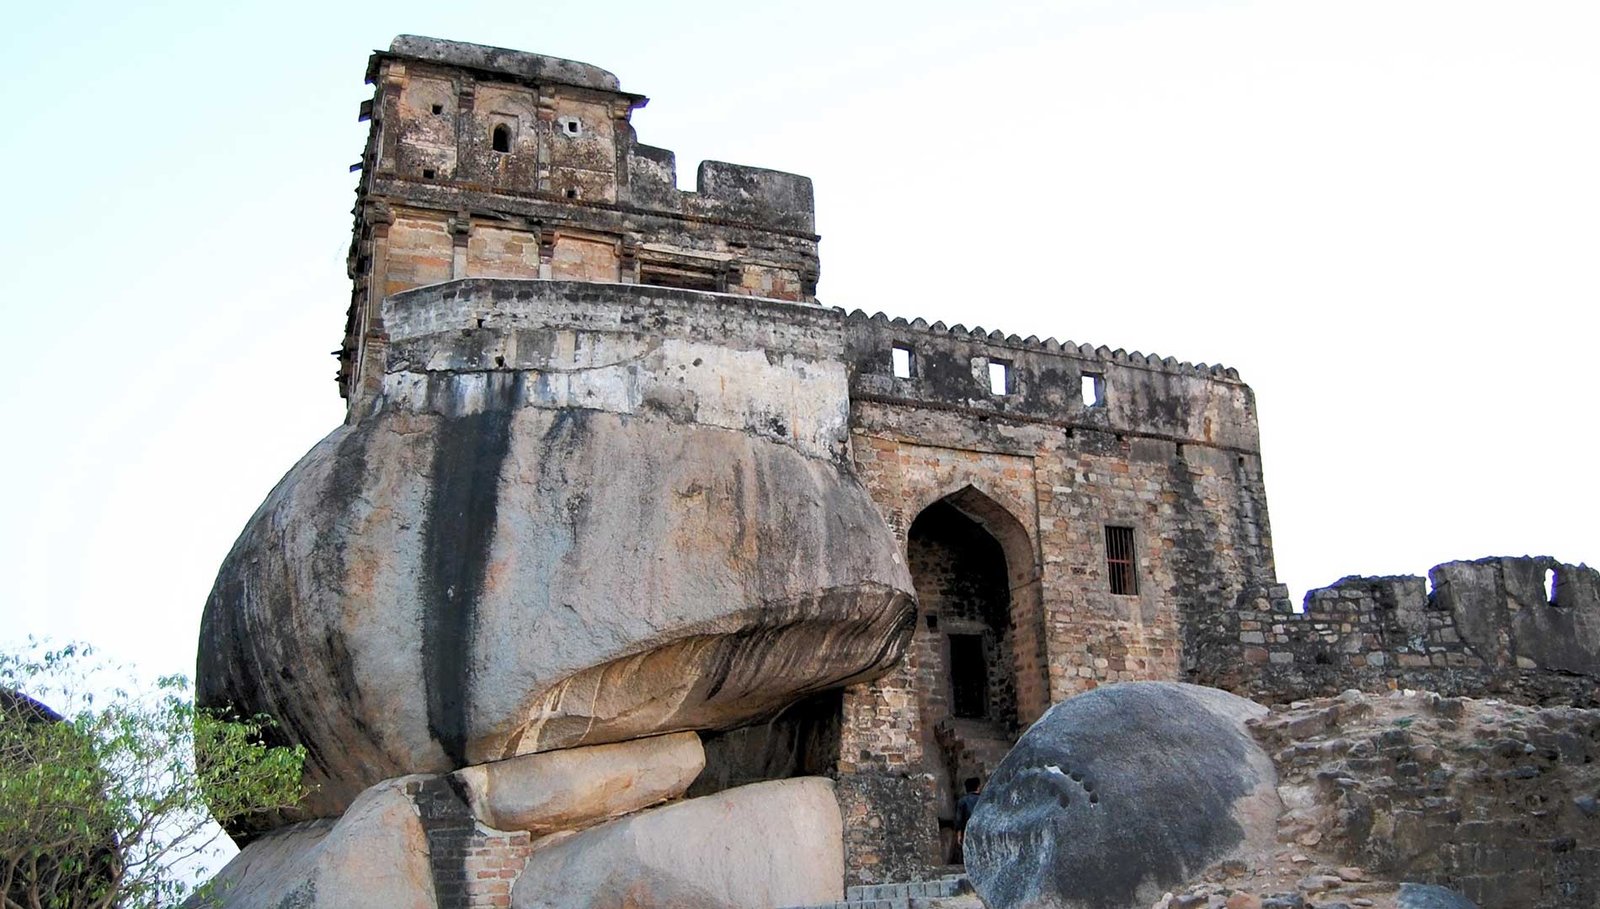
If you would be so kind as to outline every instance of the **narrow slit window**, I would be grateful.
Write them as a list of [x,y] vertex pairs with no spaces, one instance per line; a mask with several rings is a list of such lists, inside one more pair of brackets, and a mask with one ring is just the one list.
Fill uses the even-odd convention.
[[495,127],[492,134],[492,147],[495,152],[508,153],[511,151],[511,132],[507,125],[502,124]]
[[1557,589],[1557,576],[1555,571],[1551,569],[1547,569],[1544,573],[1545,585],[1545,589],[1547,600],[1552,604],[1556,603]]
[[912,378],[913,356],[910,348],[896,345],[891,348],[892,365],[893,375],[897,378]]
[[1010,364],[1004,361],[992,360],[988,362],[988,374],[990,390],[993,395],[1002,396],[1010,394],[1010,383],[1009,378]]
[[1103,406],[1104,400],[1104,377],[1098,374],[1084,373],[1081,377],[1081,395],[1084,406],[1090,408]]
[[1134,544],[1135,538],[1133,527],[1105,526],[1105,534],[1107,567],[1110,589],[1114,595],[1137,595],[1137,575]]

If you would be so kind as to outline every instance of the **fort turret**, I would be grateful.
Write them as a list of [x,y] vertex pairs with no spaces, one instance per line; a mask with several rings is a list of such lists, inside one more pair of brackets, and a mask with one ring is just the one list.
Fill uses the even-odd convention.
[[387,336],[379,310],[383,297],[412,288],[467,277],[569,280],[662,286],[813,303],[818,270],[811,181],[807,177],[715,161],[700,163],[694,192],[678,190],[674,152],[638,143],[630,116],[649,99],[622,90],[617,76],[591,64],[501,48],[403,34],[368,60],[367,79],[375,91],[360,113],[371,124],[360,170],[349,271],[354,286],[337,376],[342,396],[355,401],[376,389]]

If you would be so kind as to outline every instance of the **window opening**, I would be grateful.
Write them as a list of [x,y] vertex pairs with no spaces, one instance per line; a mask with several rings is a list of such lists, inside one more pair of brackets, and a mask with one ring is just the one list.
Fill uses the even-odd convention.
[[426,179],[432,179],[436,177],[436,172],[434,169],[426,168],[422,172],[422,176]]
[[895,345],[891,350],[893,375],[898,378],[910,378],[912,374],[913,362],[912,351],[906,347]]
[[1544,574],[1545,586],[1548,601],[1553,605],[1556,600],[1556,574],[1553,569],[1546,569]]
[[1103,376],[1096,374],[1084,373],[1081,378],[1081,394],[1084,407],[1098,407],[1103,405],[1104,385]]
[[949,634],[952,713],[957,718],[986,718],[988,713],[988,670],[985,658],[982,635],[972,634]]
[[1009,365],[1006,361],[990,360],[988,364],[988,375],[991,394],[1004,396],[1009,393]]
[[431,104],[431,114],[438,115],[442,114],[444,109],[442,104]]
[[493,131],[492,138],[492,146],[494,151],[502,153],[509,153],[511,149],[511,136],[509,128],[506,125],[502,124],[496,126]]
[[565,191],[565,198],[570,199],[577,199],[579,196],[579,192],[577,188],[573,187],[568,187]]
[[1118,595],[1137,595],[1137,578],[1134,545],[1135,540],[1134,531],[1132,527],[1106,526],[1105,532],[1107,567],[1111,593]]

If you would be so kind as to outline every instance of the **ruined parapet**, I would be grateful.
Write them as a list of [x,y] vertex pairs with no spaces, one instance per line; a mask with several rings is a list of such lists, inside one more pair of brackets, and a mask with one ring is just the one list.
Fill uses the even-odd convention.
[[593,65],[526,52],[415,36],[401,36],[370,60],[366,78],[376,87],[361,113],[373,123],[362,160],[349,269],[354,286],[339,375],[341,393],[357,406],[371,391],[382,368],[387,332],[380,313],[381,300],[402,290],[465,277],[537,278],[658,285],[804,302],[814,301],[818,267],[811,181],[807,177],[709,160],[700,165],[695,191],[679,191],[673,153],[638,143],[629,118],[648,99],[621,90],[618,77]]
[[1489,558],[1445,563],[1430,570],[1429,576],[1351,577],[1307,594],[1302,612],[1268,608],[1243,615],[1234,648],[1236,676],[1214,680],[1261,699],[1291,700],[1353,688],[1377,690],[1387,687],[1423,689],[1454,695],[1495,695],[1527,703],[1597,706],[1600,694],[1600,571],[1542,556]]

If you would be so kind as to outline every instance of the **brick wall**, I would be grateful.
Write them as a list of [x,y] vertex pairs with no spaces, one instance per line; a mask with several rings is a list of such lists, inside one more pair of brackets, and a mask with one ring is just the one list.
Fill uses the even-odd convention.
[[511,889],[530,853],[530,833],[497,831],[477,824],[470,810],[445,777],[432,777],[411,782],[406,790],[416,805],[428,844],[435,899],[438,909],[505,909],[510,906]]

